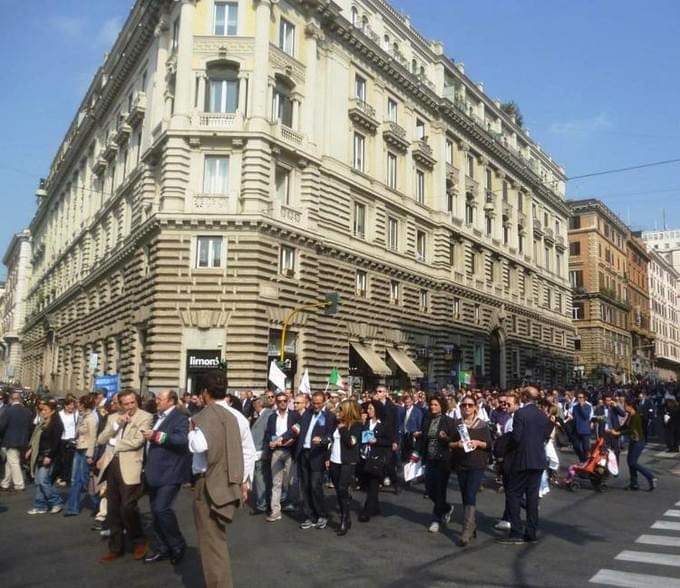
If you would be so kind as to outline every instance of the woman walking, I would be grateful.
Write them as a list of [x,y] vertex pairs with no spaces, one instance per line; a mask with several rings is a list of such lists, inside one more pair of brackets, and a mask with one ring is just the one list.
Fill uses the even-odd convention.
[[467,546],[472,539],[476,537],[476,498],[483,479],[484,473],[489,463],[492,442],[491,435],[488,425],[479,415],[479,407],[473,396],[465,396],[459,404],[462,418],[456,422],[456,429],[452,437],[451,443],[453,468],[456,470],[464,509],[462,531],[458,544],[460,546]]
[[341,536],[346,534],[351,527],[350,508],[351,497],[350,488],[354,480],[355,468],[360,458],[361,424],[360,408],[355,400],[344,400],[336,407],[337,421],[337,427],[333,434],[333,440],[330,453],[330,478],[336,491],[338,505],[341,517],[337,535]]
[[361,451],[363,467],[362,472],[362,485],[366,490],[366,500],[358,519],[361,522],[368,522],[371,516],[381,515],[378,497],[380,484],[384,477],[384,466],[390,456],[392,441],[391,434],[381,420],[384,408],[380,402],[373,400],[363,405],[362,410],[365,410],[367,417],[366,422],[362,430],[362,438]]
[[446,399],[439,397],[433,397],[429,403],[430,412],[423,418],[422,428],[418,435],[419,451],[411,458],[417,460],[421,455],[425,469],[425,486],[427,495],[433,503],[432,519],[428,529],[432,533],[439,532],[440,524],[449,524],[453,511],[453,506],[447,502],[447,487],[450,474],[450,451],[449,444],[455,432],[454,420],[446,415],[447,406]]
[[58,453],[63,429],[63,424],[57,413],[57,402],[52,399],[42,400],[39,406],[40,421],[33,433],[30,444],[30,448],[27,452],[27,459],[30,459],[30,466],[35,478],[35,495],[32,509],[27,512],[32,515],[50,513],[55,514],[60,512],[63,507],[63,500],[54,488],[52,481],[52,473]]
[[97,419],[93,411],[95,403],[94,396],[89,393],[80,397],[78,402],[79,414],[77,428],[76,449],[71,470],[71,485],[64,516],[74,516],[79,514],[81,509],[81,491],[88,488],[90,473],[93,462],[97,436]]

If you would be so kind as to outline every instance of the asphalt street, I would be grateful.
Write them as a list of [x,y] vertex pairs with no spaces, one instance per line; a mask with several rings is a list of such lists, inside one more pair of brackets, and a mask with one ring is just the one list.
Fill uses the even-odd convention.
[[[227,531],[236,586],[277,588],[286,586],[323,587],[338,585],[361,588],[434,587],[523,587],[644,586],[680,588],[680,458],[663,453],[660,446],[649,446],[643,459],[660,477],[656,492],[624,492],[628,473],[624,465],[621,477],[610,480],[607,492],[600,494],[585,488],[573,493],[556,487],[541,502],[540,542],[534,545],[506,546],[493,541],[499,533],[492,528],[503,509],[503,495],[495,492],[492,474],[479,498],[478,540],[463,550],[455,545],[460,527],[462,509],[456,483],[452,481],[448,495],[457,508],[450,528],[439,534],[427,533],[431,503],[423,498],[421,486],[406,489],[397,497],[388,489],[380,494],[384,515],[364,524],[355,521],[362,494],[356,492],[354,524],[348,536],[338,538],[331,528],[301,531],[292,516],[271,524],[243,509]],[[130,555],[109,564],[97,564],[98,557],[106,551],[106,540],[90,529],[91,519],[87,510],[79,517],[65,518],[60,515],[27,516],[31,504],[32,486],[22,494],[0,496],[0,584],[1,588],[60,587],[81,588],[202,587],[196,538],[191,511],[191,490],[182,490],[176,509],[190,547],[184,560],[174,568],[166,561],[153,564],[136,563]],[[563,467],[575,461],[572,453],[561,453]],[[145,497],[140,503],[148,526],[148,502]],[[330,505],[333,490],[327,490]]]

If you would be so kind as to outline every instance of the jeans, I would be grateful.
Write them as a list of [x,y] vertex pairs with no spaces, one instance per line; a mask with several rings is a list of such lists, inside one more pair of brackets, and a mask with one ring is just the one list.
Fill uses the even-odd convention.
[[52,463],[48,466],[39,466],[36,472],[35,479],[35,495],[33,505],[36,509],[46,511],[55,506],[62,505],[64,501],[56,491],[53,486],[51,477],[53,468]]
[[425,487],[428,497],[433,501],[433,520],[438,522],[451,508],[447,501],[447,489],[450,473],[447,464],[441,464],[437,462],[426,463],[425,474]]
[[66,513],[80,513],[81,507],[81,493],[83,489],[87,489],[89,481],[90,471],[90,466],[87,462],[86,449],[79,449],[74,453],[71,471],[71,477],[70,482],[71,486],[67,500],[66,509]]
[[577,455],[580,462],[585,462],[587,458],[590,448],[590,434],[585,435],[576,433],[574,436],[573,441],[574,450]]
[[483,479],[485,470],[483,469],[471,469],[469,470],[460,470],[458,473],[458,479],[462,500],[464,506],[476,506],[476,497]]
[[630,487],[638,487],[638,472],[642,474],[650,484],[655,475],[647,468],[638,463],[642,452],[645,447],[645,441],[631,441],[628,451],[627,459],[630,475]]
[[271,488],[272,484],[270,462],[265,460],[257,460],[255,464],[253,482],[253,497],[255,511],[268,511],[271,498]]

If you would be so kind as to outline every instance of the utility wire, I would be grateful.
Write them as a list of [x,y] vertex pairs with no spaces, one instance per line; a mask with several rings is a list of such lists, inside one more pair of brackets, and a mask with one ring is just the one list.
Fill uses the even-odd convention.
[[592,177],[640,169],[670,164],[680,162],[680,158],[654,162],[622,168],[606,170],[592,173],[569,177],[568,176],[567,181]]

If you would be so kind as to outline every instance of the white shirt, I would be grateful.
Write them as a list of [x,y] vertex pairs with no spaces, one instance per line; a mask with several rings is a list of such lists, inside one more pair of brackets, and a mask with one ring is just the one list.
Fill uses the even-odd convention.
[[158,413],[156,421],[153,426],[153,430],[156,431],[160,426],[163,422],[165,418],[167,418],[175,408],[175,406],[171,406],[171,407],[166,410],[166,411]]
[[61,438],[63,440],[74,440],[77,436],[77,430],[78,412],[77,410],[72,413],[68,413],[64,410],[59,411],[59,415],[62,421],[64,429]]
[[333,435],[333,440],[330,459],[331,462],[337,464],[341,464],[341,454],[340,437],[340,433],[337,427]]
[[311,449],[311,442],[313,430],[318,420],[323,413],[323,409],[317,413],[317,414],[313,415],[304,441],[303,448],[306,449]]
[[287,410],[282,413],[277,411],[276,428],[276,436],[279,437],[283,436],[286,432],[288,428],[288,412]]
[[404,431],[406,431],[406,429],[408,421],[413,409],[413,404],[406,409],[403,424]]
[[511,433],[513,430],[513,426],[514,412],[507,421],[506,421],[503,432],[506,433]]

